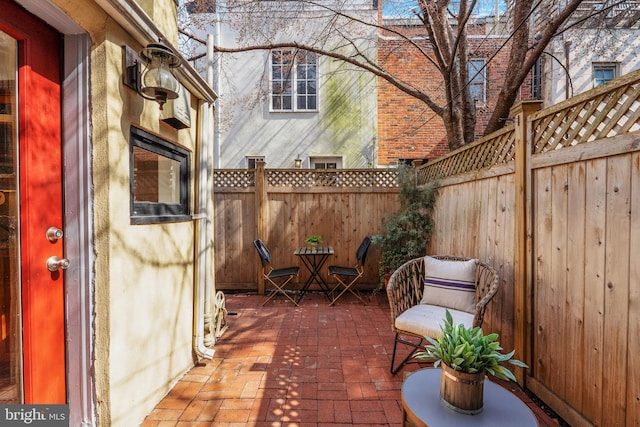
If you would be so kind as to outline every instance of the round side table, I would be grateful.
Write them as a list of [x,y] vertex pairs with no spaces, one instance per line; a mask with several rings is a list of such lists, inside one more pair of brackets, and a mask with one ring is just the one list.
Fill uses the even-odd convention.
[[440,400],[440,369],[426,368],[414,372],[405,379],[402,386],[402,398],[403,426],[458,427],[472,426],[477,427],[512,427],[516,425],[520,427],[532,426],[537,427],[538,423],[534,415],[527,405],[513,394],[501,386],[486,379],[484,383],[483,411],[475,415],[466,415],[447,408]]

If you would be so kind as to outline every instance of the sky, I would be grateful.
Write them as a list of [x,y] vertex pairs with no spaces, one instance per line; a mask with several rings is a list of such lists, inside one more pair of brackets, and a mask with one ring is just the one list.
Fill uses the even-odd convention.
[[[412,15],[411,10],[417,7],[417,0],[383,0],[383,16],[387,17],[396,16],[408,16]],[[506,0],[477,0],[476,10],[476,14],[481,16],[484,15],[493,15],[496,5],[500,11],[504,11],[506,7]],[[450,5],[455,6],[457,2],[456,0],[452,0]]]

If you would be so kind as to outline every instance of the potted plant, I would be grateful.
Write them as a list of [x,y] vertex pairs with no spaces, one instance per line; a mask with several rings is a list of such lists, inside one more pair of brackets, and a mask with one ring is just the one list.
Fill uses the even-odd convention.
[[396,269],[409,260],[425,255],[427,245],[433,232],[434,226],[432,214],[436,202],[437,192],[437,184],[433,182],[423,186],[417,186],[414,169],[407,166],[398,166],[398,183],[400,187],[398,198],[398,210],[393,214],[385,218],[382,227],[384,232],[372,236],[372,243],[380,248],[379,273],[382,284]]
[[313,245],[319,245],[321,242],[322,244],[322,237],[319,235],[309,235],[305,240],[305,242],[310,244]]
[[443,335],[436,340],[430,337],[425,337],[428,342],[424,351],[416,354],[416,358],[424,360],[435,360],[434,367],[442,366],[440,397],[446,405],[459,412],[470,414],[475,414],[482,411],[482,398],[484,377],[486,372],[504,380],[516,380],[512,372],[500,363],[506,362],[521,367],[529,367],[524,363],[513,358],[515,350],[505,354],[501,353],[502,348],[497,340],[499,334],[484,335],[481,327],[467,328],[461,324],[453,322],[452,314],[446,309],[446,317],[441,328]]

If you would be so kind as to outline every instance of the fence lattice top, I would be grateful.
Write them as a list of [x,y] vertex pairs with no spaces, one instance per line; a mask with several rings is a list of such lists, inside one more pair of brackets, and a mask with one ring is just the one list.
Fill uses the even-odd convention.
[[533,154],[541,153],[596,140],[623,134],[640,130],[640,72],[634,72],[613,81],[583,94],[534,114],[531,119],[533,124]]
[[346,169],[328,170],[300,169],[290,170],[274,169],[272,170],[267,170],[267,175],[268,185],[275,187],[332,187],[349,188],[372,187],[396,187],[397,183],[396,179],[397,173],[394,169]]
[[[530,149],[532,154],[538,154],[627,133],[640,131],[640,69],[599,87],[563,102],[540,111],[530,116],[532,141]],[[419,168],[417,172],[419,184],[456,175],[475,171],[510,162],[515,158],[515,139],[514,126],[510,125],[473,143],[469,144]]]
[[[397,188],[397,171],[393,169],[348,169],[326,170],[304,169],[266,169],[267,184],[272,187],[320,187],[353,188],[373,187],[384,188]],[[214,186],[218,188],[246,188],[255,186],[255,169],[216,169],[214,173]]]
[[213,174],[214,180],[214,187],[222,188],[226,187],[241,188],[255,187],[255,170],[251,169],[215,169]]
[[490,167],[495,165],[507,163],[513,160],[515,155],[515,145],[514,126],[510,125],[494,133],[462,147],[421,167],[417,170],[418,182],[421,184],[450,176],[456,175]]

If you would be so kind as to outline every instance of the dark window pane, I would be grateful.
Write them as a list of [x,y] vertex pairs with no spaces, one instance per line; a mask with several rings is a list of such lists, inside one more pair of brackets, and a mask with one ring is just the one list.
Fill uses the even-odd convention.
[[307,109],[306,102],[306,97],[304,96],[298,96],[297,99],[297,108],[301,110],[303,110]]
[[307,108],[311,110],[313,110],[317,109],[316,101],[316,97],[314,96],[310,96],[308,97],[307,98]]
[[290,96],[283,96],[283,104],[282,109],[287,110],[291,110],[292,108],[292,97]]

